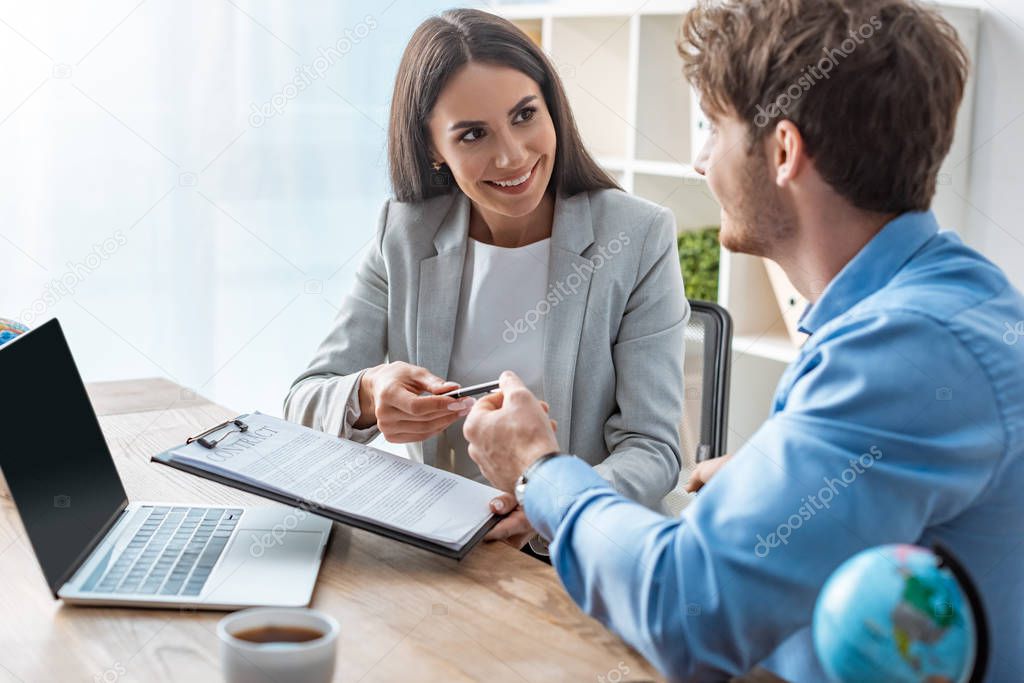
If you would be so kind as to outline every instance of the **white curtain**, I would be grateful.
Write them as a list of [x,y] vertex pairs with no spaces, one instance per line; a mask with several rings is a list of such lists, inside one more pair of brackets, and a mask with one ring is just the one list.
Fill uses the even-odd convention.
[[0,11],[0,252],[0,316],[21,319],[33,326],[55,316],[61,319],[85,381],[163,376],[233,408],[279,414],[284,393],[328,329],[388,192],[384,145],[388,102],[400,54],[414,26],[443,5],[405,0],[298,3],[239,0],[134,0],[102,3],[6,3]]

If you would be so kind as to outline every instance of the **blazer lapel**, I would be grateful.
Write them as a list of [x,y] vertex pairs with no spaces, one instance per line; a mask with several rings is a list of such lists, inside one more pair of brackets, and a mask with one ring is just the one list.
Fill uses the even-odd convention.
[[[438,254],[421,260],[420,267],[416,329],[416,364],[427,369],[440,378],[447,379],[459,302],[469,220],[469,199],[459,193],[435,234],[434,245]],[[438,438],[428,440],[422,444],[424,462],[430,465],[437,464]]]
[[570,450],[573,387],[584,316],[586,311],[592,273],[592,265],[589,259],[581,255],[594,241],[588,193],[580,193],[572,197],[556,197],[550,256],[548,290],[558,301],[552,305],[545,323],[544,344],[544,399],[550,404],[550,415],[558,424],[557,438],[561,449]]

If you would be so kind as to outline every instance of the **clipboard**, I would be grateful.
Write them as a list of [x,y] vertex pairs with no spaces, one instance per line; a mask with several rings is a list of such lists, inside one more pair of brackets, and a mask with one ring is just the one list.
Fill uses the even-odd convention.
[[417,535],[404,532],[335,510],[326,508],[314,502],[229,477],[172,459],[172,451],[206,436],[235,422],[243,422],[251,414],[244,414],[190,438],[186,443],[153,455],[150,460],[208,480],[288,505],[337,522],[457,560],[462,560],[505,515],[499,516],[493,514],[473,536],[457,549],[450,548],[443,544],[423,538]]

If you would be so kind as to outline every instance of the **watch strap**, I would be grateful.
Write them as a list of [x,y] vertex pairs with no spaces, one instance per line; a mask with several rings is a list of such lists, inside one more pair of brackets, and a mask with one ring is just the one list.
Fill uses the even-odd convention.
[[525,492],[525,487],[536,470],[540,466],[547,461],[557,456],[563,454],[559,451],[555,451],[544,454],[538,458],[525,469],[516,482],[514,489],[517,502],[523,503],[522,499]]

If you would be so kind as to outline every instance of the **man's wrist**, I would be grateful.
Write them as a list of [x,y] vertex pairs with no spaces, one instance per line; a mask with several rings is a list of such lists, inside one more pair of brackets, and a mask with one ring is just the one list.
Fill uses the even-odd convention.
[[559,450],[550,451],[534,459],[523,471],[515,483],[514,488],[514,493],[516,498],[520,505],[522,505],[526,487],[531,479],[535,476],[535,472],[546,462],[562,454]]
[[536,455],[529,458],[524,467],[521,468],[520,476],[523,476],[542,461],[548,459],[552,456],[561,454],[556,444],[535,449]]
[[521,456],[518,460],[520,474],[524,473],[535,463],[541,458],[549,454],[559,452],[559,444],[553,439],[542,439],[540,443],[535,444],[519,450]]

